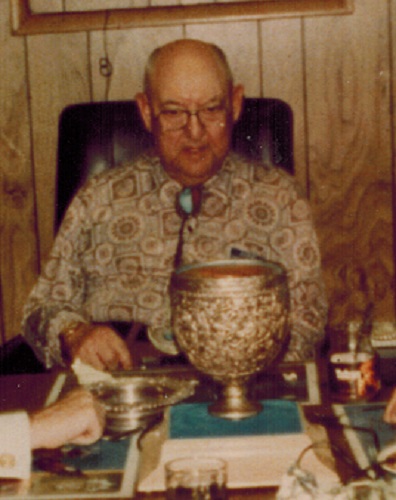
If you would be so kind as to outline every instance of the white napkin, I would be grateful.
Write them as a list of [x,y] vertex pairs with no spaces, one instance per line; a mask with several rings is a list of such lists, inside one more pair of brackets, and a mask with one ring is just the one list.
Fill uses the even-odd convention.
[[100,382],[113,382],[116,380],[110,373],[98,370],[91,366],[82,362],[80,358],[76,358],[71,367],[77,378],[80,385],[89,385]]

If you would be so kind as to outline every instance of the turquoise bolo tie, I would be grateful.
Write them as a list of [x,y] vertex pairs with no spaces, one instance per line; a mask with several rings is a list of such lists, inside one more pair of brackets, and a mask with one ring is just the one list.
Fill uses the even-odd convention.
[[176,251],[174,263],[175,268],[179,267],[182,259],[183,241],[183,236],[185,224],[189,217],[194,216],[198,213],[201,207],[202,197],[202,185],[197,185],[199,186],[187,187],[179,192],[176,199],[176,206],[178,214],[181,216],[182,220],[179,233],[179,238]]
[[201,206],[202,190],[202,185],[191,187],[187,187],[181,190],[178,196],[178,201],[177,205],[178,209],[178,213],[184,218],[195,215],[199,212]]

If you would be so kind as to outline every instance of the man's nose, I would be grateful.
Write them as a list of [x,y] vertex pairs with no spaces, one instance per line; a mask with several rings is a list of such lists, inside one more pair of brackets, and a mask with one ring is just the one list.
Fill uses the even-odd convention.
[[204,134],[205,130],[205,128],[200,119],[198,113],[190,113],[188,117],[187,127],[186,127],[190,136],[191,137],[195,139],[199,138]]

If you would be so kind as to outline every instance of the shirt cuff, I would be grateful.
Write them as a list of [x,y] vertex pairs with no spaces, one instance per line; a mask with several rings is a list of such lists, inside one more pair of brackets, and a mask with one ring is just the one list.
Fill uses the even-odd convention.
[[27,412],[18,411],[18,412],[0,413],[0,477],[7,478],[27,479],[30,475],[31,467],[30,432],[30,422]]

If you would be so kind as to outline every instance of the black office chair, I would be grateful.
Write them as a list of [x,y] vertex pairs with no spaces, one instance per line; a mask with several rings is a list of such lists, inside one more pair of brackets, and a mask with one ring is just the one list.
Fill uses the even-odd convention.
[[[114,168],[126,161],[133,159],[141,152],[152,145],[151,135],[144,128],[135,101],[114,101],[113,102],[85,103],[68,106],[61,114],[59,124],[58,157],[56,191],[55,230],[59,227],[65,211],[75,193],[87,178],[108,168]],[[293,173],[292,111],[287,103],[277,99],[249,98],[245,100],[242,116],[233,131],[233,148],[239,152],[253,158],[271,162]],[[44,367],[36,358],[30,346],[25,341],[20,334],[0,348],[0,374],[19,373],[35,373],[45,371]],[[125,337],[126,325],[119,324],[113,325]],[[144,332],[137,337],[145,342]]]
[[[152,145],[151,136],[145,129],[134,101],[114,101],[112,102],[86,103],[69,106],[61,114],[59,128],[57,181],[55,220],[55,229],[58,229],[64,213],[74,194],[87,178],[108,168],[114,168],[126,161],[132,160],[140,153]],[[233,131],[233,149],[252,158],[269,161],[293,173],[292,111],[287,103],[277,99],[255,98],[246,98],[241,117]]]

